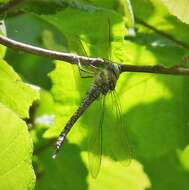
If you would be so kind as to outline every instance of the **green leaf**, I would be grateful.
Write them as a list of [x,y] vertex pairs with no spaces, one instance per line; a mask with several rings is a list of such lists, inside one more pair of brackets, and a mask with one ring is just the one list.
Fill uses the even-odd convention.
[[[132,3],[133,8],[135,15],[137,19],[138,26],[140,26],[140,32],[139,34],[141,33],[145,33],[149,35],[147,39],[152,39],[152,37],[155,37],[154,35],[154,34],[158,34],[159,32],[152,32],[154,31],[148,29],[148,27],[141,27],[141,26],[145,24],[145,23],[165,33],[170,35],[173,39],[174,40],[169,39],[169,40],[163,35],[159,34],[154,38],[153,39],[154,41],[158,41],[158,38],[164,36],[164,40],[166,39],[167,43],[174,45],[177,45],[177,43],[174,39],[178,40],[187,45],[189,44],[189,40],[188,35],[189,26],[182,22],[178,22],[178,19],[170,14],[167,9],[162,3],[161,0],[155,0],[149,1],[143,0],[139,1],[137,0],[133,0]],[[143,41],[144,46],[145,44],[144,40],[142,37],[139,42]],[[140,21],[144,21],[144,24],[140,22]],[[140,7],[142,6],[143,8]],[[139,35],[137,36],[140,37]]]
[[[47,77],[47,73],[51,71],[53,68],[52,60],[46,57],[39,56],[35,56],[31,54],[23,53],[15,51],[8,51],[6,58],[7,62],[13,67],[16,72],[21,74],[22,78],[23,79],[29,83],[34,84],[43,88],[48,89],[50,88],[50,81]],[[22,16],[16,17],[9,19],[6,20],[6,23],[7,29],[9,33],[9,37],[10,37],[17,40],[18,41],[23,41],[28,43],[29,44],[34,44],[39,47],[44,45],[41,43],[42,33],[44,29],[48,29],[53,27],[49,26],[40,19],[31,14],[23,14]],[[55,33],[56,34],[59,32]]]
[[[103,157],[103,164],[99,175],[96,180],[92,179],[92,177],[88,177],[89,189],[91,190],[100,189],[103,185],[103,189],[106,190],[110,189],[110,187],[118,189],[125,189],[125,187],[130,190],[142,190],[147,189],[151,187],[151,183],[146,173],[144,172],[143,167],[138,161],[134,160],[132,162],[128,167],[125,167],[121,165],[117,162],[106,157]],[[110,178],[115,180],[109,180]]]
[[[51,154],[52,156],[53,149],[47,149],[43,151],[38,154],[39,159],[38,168],[36,168],[36,172],[40,171],[39,175],[41,176],[38,180],[36,186],[36,190],[41,190],[52,189],[56,190],[61,189],[71,190],[78,189],[87,189],[87,183],[86,179],[87,175],[87,169],[85,165],[80,156],[80,151],[78,147],[76,145],[72,144],[65,144],[65,151],[61,153],[61,155],[57,157],[57,159],[56,160],[52,159]],[[68,157],[74,155],[72,158]],[[74,178],[74,182],[73,184],[73,180]]]
[[131,3],[130,0],[100,0],[90,1],[83,3],[81,2],[83,1],[76,0],[75,1],[71,1],[71,3],[68,2],[70,1],[67,1],[70,6],[73,7],[77,7],[81,9],[83,8],[85,10],[91,6],[91,8],[95,6],[95,7],[100,9],[103,8],[109,9],[118,12],[116,13],[120,13],[123,17],[125,21],[127,27],[129,28],[133,28],[134,26],[134,16]]
[[189,14],[188,10],[189,4],[189,0],[161,0],[163,4],[167,7],[170,13],[174,15],[182,21],[189,24]]
[[[68,190],[81,189],[95,190],[98,189],[109,190],[110,188],[115,189],[125,189],[126,186],[130,190],[143,190],[150,187],[151,185],[147,175],[145,173],[142,166],[139,162],[135,161],[128,167],[124,167],[117,162],[113,161],[107,157],[103,157],[103,163],[101,171],[97,179],[93,179],[88,172],[88,168],[86,168],[87,162],[87,153],[83,151],[80,155],[80,150],[75,144],[65,143],[64,149],[58,156],[56,160],[54,160],[48,155],[51,155],[53,151],[52,149],[48,149],[44,151],[39,153],[39,167],[38,169],[42,168],[40,173],[41,177],[40,177],[35,190],[46,190],[47,188],[57,190],[61,188],[64,188]],[[113,178],[115,180],[109,180]],[[75,155],[72,157],[73,153]],[[73,177],[74,179],[74,184],[73,181]]]
[[38,90],[35,88],[27,84],[22,82],[21,79],[14,71],[6,62],[1,60],[0,63],[0,102],[2,103],[19,115],[19,116],[24,118],[29,117],[29,108],[32,104],[34,100],[38,99],[39,95]]
[[[111,56],[109,52],[109,38],[116,44],[119,43],[123,44],[124,36],[126,32],[122,16],[113,11],[106,9],[100,9],[95,7],[86,11],[81,10],[76,8],[72,8],[68,7],[63,11],[57,12],[57,15],[45,15],[40,17],[49,23],[53,26],[59,31],[61,32],[62,36],[65,40],[65,45],[68,51],[77,52],[75,53],[81,54],[82,50],[81,44],[79,48],[78,45],[79,40],[83,41],[87,54],[93,56],[98,56],[102,57],[107,58]],[[109,37],[109,23],[108,20],[110,20],[111,29]],[[99,20],[101,20],[101,24],[99,26]],[[68,15],[74,15],[71,17]],[[114,46],[113,42],[111,45]],[[95,29],[98,27],[98,30]]]
[[4,105],[0,104],[0,132],[1,136],[0,145],[0,189],[7,190],[13,189],[20,190],[33,190],[35,183],[35,176],[32,167],[32,142],[25,123],[20,119],[19,119],[17,115],[7,108]]
[[5,3],[9,1],[10,0],[0,0],[0,3]]
[[178,150],[178,155],[180,159],[180,161],[183,167],[186,171],[189,171],[189,145],[188,145],[183,149],[185,150]]
[[30,0],[28,1],[24,4],[23,5],[22,9],[23,9],[28,12],[34,12],[38,14],[53,14],[57,11],[65,8],[66,6],[66,5],[63,1],[57,0]]

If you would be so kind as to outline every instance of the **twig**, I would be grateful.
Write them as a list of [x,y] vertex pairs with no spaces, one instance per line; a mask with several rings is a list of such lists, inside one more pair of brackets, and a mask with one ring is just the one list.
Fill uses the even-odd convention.
[[83,56],[76,55],[76,54],[60,52],[51,50],[46,50],[48,49],[41,48],[23,43],[12,40],[4,36],[0,36],[0,44],[1,44],[12,49],[19,50],[29,53],[41,56],[43,56],[58,60],[65,61],[72,64],[78,64],[79,62],[85,65],[87,64],[91,64],[95,66],[104,64],[104,60],[99,58],[91,58]]
[[8,11],[14,7],[16,6],[24,0],[10,0],[10,1],[6,3],[0,4],[0,15],[1,15]]
[[188,75],[189,77],[189,68],[185,68],[181,66],[177,66],[167,67],[160,65],[121,65],[121,71],[124,72],[137,72],[152,73],[161,74],[178,75]]
[[[25,52],[30,53],[41,56],[43,56],[58,60],[65,61],[71,64],[76,64],[81,63],[85,65],[92,65],[97,67],[101,67],[104,65],[111,63],[111,61],[102,59],[100,58],[93,58],[82,56],[81,56],[74,54],[61,52],[49,50],[37,47],[23,43],[15,41],[3,36],[0,36],[0,44],[4,45],[10,48],[20,51],[20,50]],[[134,72],[155,73],[160,74],[181,75],[188,75],[189,77],[189,69],[178,65],[176,66],[171,67],[167,67],[160,65],[133,65],[125,64],[113,63],[119,65],[120,69],[121,67],[121,72]]]
[[189,46],[186,42],[185,44],[184,42],[177,39],[169,34],[168,34],[165,32],[158,29],[142,20],[136,17],[135,18],[136,22],[144,26],[157,33],[174,42],[180,46],[184,48],[189,50]]

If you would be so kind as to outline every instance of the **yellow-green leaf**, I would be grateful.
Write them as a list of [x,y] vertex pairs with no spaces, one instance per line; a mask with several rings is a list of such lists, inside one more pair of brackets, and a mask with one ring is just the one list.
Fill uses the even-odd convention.
[[23,82],[19,76],[15,73],[11,66],[8,65],[5,61],[1,60],[0,61],[0,102],[7,106],[7,107],[11,109],[21,117],[28,117],[29,115],[28,111],[34,100],[35,100],[39,97],[38,90]]
[[170,13],[174,15],[182,21],[186,23],[189,23],[189,13],[188,9],[189,5],[189,0],[161,0],[163,3],[168,9]]
[[32,168],[32,142],[25,123],[13,112],[0,103],[0,132],[1,136],[0,145],[0,189],[5,190],[15,189],[16,190],[31,190],[34,188],[35,178],[34,172]]

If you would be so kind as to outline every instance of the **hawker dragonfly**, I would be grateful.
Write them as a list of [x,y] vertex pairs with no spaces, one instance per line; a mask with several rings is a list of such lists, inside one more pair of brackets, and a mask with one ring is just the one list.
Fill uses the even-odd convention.
[[[96,113],[100,110],[100,114],[99,121],[97,126],[88,126],[94,129],[92,131],[90,134],[88,146],[88,151],[89,167],[91,174],[94,178],[98,175],[100,168],[101,163],[103,142],[104,142],[103,136],[104,132],[111,135],[107,136],[109,143],[105,143],[107,147],[108,145],[116,160],[129,164],[127,163],[131,161],[131,149],[128,140],[126,132],[126,128],[125,124],[122,119],[122,112],[120,103],[119,98],[115,90],[117,82],[121,73],[119,65],[109,61],[105,66],[101,68],[97,68],[93,66],[89,65],[87,69],[83,68],[83,67],[79,62],[78,65],[79,69],[81,69],[80,72],[83,71],[89,73],[91,76],[91,69],[93,72],[93,81],[90,88],[87,93],[85,97],[77,109],[70,118],[63,129],[58,138],[56,144],[56,149],[53,158],[55,158],[61,147],[65,141],[68,134],[74,125],[83,114],[96,102],[100,105],[99,110],[96,110]],[[112,118],[107,118],[111,121],[112,119],[117,122],[110,123],[106,128],[103,124],[104,118],[107,119],[105,108],[110,105],[107,105],[107,98],[111,99],[111,110],[112,114]],[[96,117],[98,113],[93,116]],[[92,117],[91,120],[95,120]]]

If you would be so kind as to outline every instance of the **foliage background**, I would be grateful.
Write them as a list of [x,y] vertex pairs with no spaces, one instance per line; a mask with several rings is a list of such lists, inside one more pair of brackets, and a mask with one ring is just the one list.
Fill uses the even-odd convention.
[[[81,118],[72,131],[62,151],[56,160],[51,159],[53,148],[51,139],[57,137],[62,128],[76,108],[90,85],[90,81],[78,79],[76,68],[67,64],[49,59],[11,50],[0,46],[0,52],[2,59],[6,50],[5,62],[1,59],[0,74],[0,128],[2,138],[0,142],[0,189],[9,189],[13,187],[19,190],[34,188],[35,178],[31,168],[31,162],[32,142],[23,120],[28,117],[29,107],[34,100],[38,99],[30,110],[30,119],[25,120],[32,126],[30,132],[34,145],[33,149],[34,153],[33,162],[36,178],[35,190],[82,189],[119,189],[138,190],[149,189],[158,190],[177,189],[186,190],[189,184],[189,135],[188,78],[183,76],[168,76],[134,73],[124,73],[119,80],[116,89],[122,105],[124,121],[126,125],[135,156],[131,164],[127,168],[115,161],[109,150],[113,143],[109,140],[113,134],[108,131],[108,122],[114,123],[113,119],[104,121],[104,134],[105,140],[102,165],[99,176],[95,180],[90,176],[87,164],[87,137],[96,120],[94,116],[98,117],[95,109]],[[142,64],[159,64],[170,66],[177,64],[183,56],[188,55],[189,43],[189,26],[170,14],[170,12],[179,18],[180,10],[175,12],[174,6],[169,1],[151,0],[131,0],[135,18],[135,27],[136,35],[128,35],[125,26],[132,27],[132,16],[128,11],[127,7],[121,6],[124,1],[107,0],[73,1],[42,0],[42,1],[31,0],[19,6],[20,13],[15,9],[15,13],[5,18],[7,34],[10,38],[38,46],[61,51],[71,51],[80,54],[84,53],[79,47],[77,38],[81,39],[89,56],[111,57],[114,61],[125,63]],[[109,17],[111,21],[112,52],[108,51],[108,28],[107,21]],[[40,93],[33,86],[28,86],[28,83],[41,87]],[[111,118],[111,107],[107,106],[108,118]],[[178,9],[183,6],[182,1],[179,1]],[[183,11],[184,22],[188,21]],[[96,12],[95,7],[102,9]],[[169,7],[164,6],[168,3]]]

